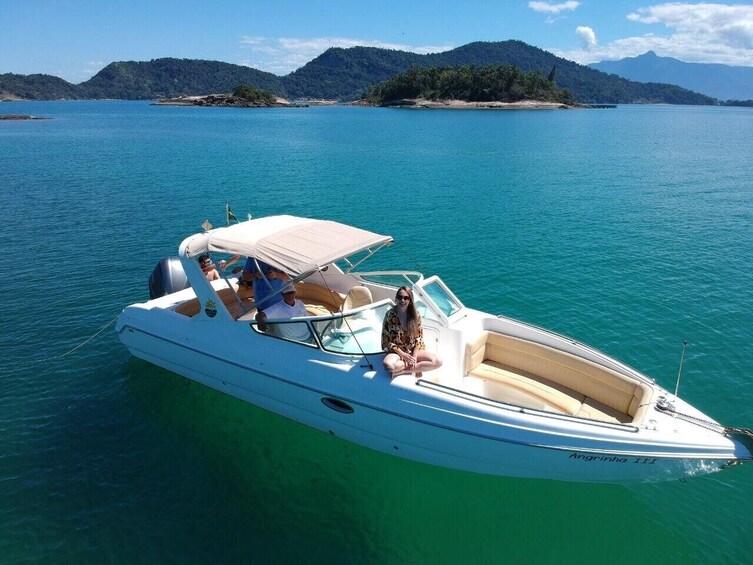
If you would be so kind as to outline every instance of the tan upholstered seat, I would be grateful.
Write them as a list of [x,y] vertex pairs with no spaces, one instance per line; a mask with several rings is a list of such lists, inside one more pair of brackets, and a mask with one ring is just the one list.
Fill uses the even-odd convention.
[[352,287],[346,296],[343,307],[344,311],[350,310],[371,304],[373,300],[371,292],[368,288],[364,286],[357,285]]
[[[320,316],[339,311],[344,299],[341,294],[318,284],[305,282],[296,283],[297,298],[301,299],[306,305],[310,315]],[[218,295],[235,319],[241,316],[249,320],[248,311],[253,302],[253,291],[251,286],[235,285],[234,288],[246,308],[245,314],[243,309],[238,303],[231,289],[227,288],[218,290]],[[201,310],[198,300],[194,298],[176,307],[175,312],[190,317],[197,315]]]
[[521,339],[492,332],[482,332],[476,339],[466,345],[466,378],[476,379],[515,389],[517,393],[527,394],[537,403],[542,403],[563,413],[603,421],[628,423],[641,421],[652,394],[649,386],[607,368],[565,352]]
[[330,313],[338,312],[343,303],[343,296],[339,293],[324,286],[310,282],[297,282],[296,287],[297,294],[296,297],[306,304],[307,308],[311,307],[309,311],[311,315],[325,315],[329,312]]

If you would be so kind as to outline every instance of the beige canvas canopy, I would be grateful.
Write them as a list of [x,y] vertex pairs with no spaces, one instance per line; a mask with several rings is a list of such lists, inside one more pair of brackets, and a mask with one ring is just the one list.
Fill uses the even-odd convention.
[[381,246],[392,242],[393,238],[332,221],[311,219],[285,215],[279,215],[250,220],[189,237],[181,244],[180,255],[194,257],[207,252],[219,252],[252,257],[276,267],[293,276],[311,272],[337,260],[376,246]]

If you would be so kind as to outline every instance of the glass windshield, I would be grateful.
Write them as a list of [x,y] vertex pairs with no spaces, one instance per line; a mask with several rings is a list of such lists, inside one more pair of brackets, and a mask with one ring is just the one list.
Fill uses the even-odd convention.
[[454,298],[443,284],[437,279],[434,280],[423,285],[422,289],[431,299],[442,312],[445,316],[449,317],[453,314],[461,309],[462,305]]
[[438,321],[439,319],[432,308],[429,307],[418,295],[414,295],[415,297],[415,305],[422,319],[426,319],[431,320]]
[[322,346],[325,350],[345,354],[374,354],[382,352],[381,343],[381,335],[384,316],[392,304],[386,302],[348,315],[321,320],[312,320],[311,322]]
[[264,326],[264,330],[255,322],[251,322],[251,326],[257,333],[263,333],[270,336],[308,345],[317,346],[307,322],[303,321],[292,321],[266,322]]

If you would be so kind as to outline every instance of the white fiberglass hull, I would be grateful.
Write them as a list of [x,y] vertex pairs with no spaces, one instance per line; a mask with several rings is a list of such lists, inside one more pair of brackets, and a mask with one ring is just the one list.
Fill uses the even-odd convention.
[[[470,472],[503,476],[591,482],[626,482],[659,481],[707,473],[722,468],[745,453],[743,446],[717,433],[706,433],[706,445],[672,440],[651,431],[630,426],[600,424],[573,418],[559,418],[496,406],[491,403],[481,404],[447,393],[429,383],[416,385],[414,377],[406,375],[391,382],[380,372],[381,358],[372,355],[373,370],[364,364],[364,358],[353,358],[339,365],[328,365],[325,359],[299,360],[290,356],[291,348],[286,342],[274,343],[285,362],[274,363],[275,351],[268,351],[264,362],[250,354],[230,361],[225,354],[238,348],[230,346],[226,352],[219,345],[240,343],[235,335],[198,336],[173,332],[169,338],[148,327],[139,329],[137,319],[130,319],[126,312],[117,325],[120,336],[133,355],[239,399],[362,446],[423,463]],[[336,394],[332,389],[345,378],[354,386],[341,386]],[[148,312],[140,311],[141,323]]]

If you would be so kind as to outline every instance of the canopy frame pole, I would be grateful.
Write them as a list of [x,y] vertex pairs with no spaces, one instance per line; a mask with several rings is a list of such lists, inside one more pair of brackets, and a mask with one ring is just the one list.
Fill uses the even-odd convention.
[[348,264],[350,266],[348,270],[345,271],[345,274],[349,274],[351,272],[361,264],[372,256],[378,252],[384,247],[390,244],[392,241],[385,241],[374,250],[373,251],[371,247],[367,248],[367,255],[357,262],[358,263],[353,264],[346,258],[344,259]]

